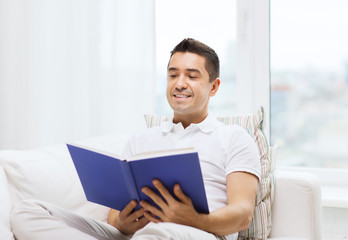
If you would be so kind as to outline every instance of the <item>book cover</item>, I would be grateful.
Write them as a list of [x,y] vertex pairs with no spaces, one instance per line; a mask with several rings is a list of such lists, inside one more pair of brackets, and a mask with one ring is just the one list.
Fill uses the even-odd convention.
[[[163,151],[138,155],[126,160],[119,156],[84,147],[68,144],[67,145],[85,193],[87,200],[96,203],[116,209],[121,210],[133,199],[138,201],[145,200],[154,205],[157,205],[148,197],[142,193],[141,188],[147,186],[159,193],[153,186],[152,179],[159,179],[167,188],[174,197],[173,188],[176,183],[180,185],[185,194],[190,197],[197,212],[204,213],[209,213],[198,154],[191,149],[182,149],[171,151]],[[136,209],[140,208],[139,203]]]

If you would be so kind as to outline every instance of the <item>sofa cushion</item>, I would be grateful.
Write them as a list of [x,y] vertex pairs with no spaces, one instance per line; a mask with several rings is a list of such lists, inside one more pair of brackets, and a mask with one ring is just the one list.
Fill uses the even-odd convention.
[[[69,153],[65,144],[39,149],[21,151],[9,150],[0,151],[0,164],[6,173],[12,205],[14,206],[20,201],[27,199],[35,199],[49,202],[68,209],[82,215],[91,217],[98,220],[106,221],[109,209],[100,205],[92,203],[87,201]],[[87,139],[82,141],[74,142],[80,144],[110,152],[119,153],[121,152],[129,136],[127,135],[117,135],[115,136],[107,136],[100,138]]]
[[[258,193],[256,200],[254,215],[250,227],[246,230],[239,232],[239,239],[249,239],[251,240],[266,239],[270,233],[271,229],[271,209],[274,193],[274,164],[278,148],[279,147],[269,147],[266,137],[263,132],[264,127],[264,110],[261,106],[256,113],[247,115],[223,117],[218,117],[217,119],[227,125],[237,124],[246,129],[254,140],[259,150],[261,167],[261,179],[258,188]],[[162,122],[172,121],[172,117],[165,116],[149,115],[144,115],[147,127],[152,127],[159,126]]]
[[9,193],[8,189],[8,185],[4,170],[0,166],[0,192],[1,196],[0,207],[0,239],[3,240],[11,240],[15,239],[11,231],[10,224],[10,220],[11,202]]

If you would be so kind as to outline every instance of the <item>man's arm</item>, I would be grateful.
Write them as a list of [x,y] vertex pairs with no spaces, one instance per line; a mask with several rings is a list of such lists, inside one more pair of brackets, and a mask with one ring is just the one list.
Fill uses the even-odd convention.
[[219,209],[206,216],[202,216],[205,218],[202,222],[202,229],[219,235],[226,235],[240,231],[248,228],[252,219],[254,211],[255,205],[255,201],[257,193],[258,185],[258,178],[254,175],[244,172],[237,172],[227,175],[227,192],[228,206]]
[[[144,216],[149,220],[153,222],[173,222],[190,226],[219,235],[228,235],[242,230],[248,228],[253,215],[255,204],[255,199],[257,194],[258,178],[250,173],[242,172],[236,172],[228,175],[226,180],[227,182],[227,193],[228,205],[210,213],[211,214],[200,214],[195,211],[190,198],[183,193],[179,185],[175,185],[174,189],[174,193],[180,201],[175,200],[168,191],[158,180],[154,180],[154,185],[159,191],[165,200],[165,201],[159,196],[148,188],[144,188],[144,193],[148,195],[155,203],[161,207],[161,210],[143,201],[141,203],[144,209],[146,210]],[[153,217],[158,215],[159,219],[155,217]]]

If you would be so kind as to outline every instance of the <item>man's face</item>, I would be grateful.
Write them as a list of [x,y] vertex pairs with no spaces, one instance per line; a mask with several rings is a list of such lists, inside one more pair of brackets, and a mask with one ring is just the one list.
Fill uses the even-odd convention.
[[171,58],[168,66],[167,87],[167,99],[171,107],[174,111],[174,118],[178,119],[182,118],[186,119],[190,118],[192,122],[196,121],[198,122],[204,120],[208,113],[208,105],[210,96],[214,96],[219,86],[220,80],[216,78],[213,82],[209,82],[209,74],[205,67],[205,58],[197,54],[188,52],[176,52]]

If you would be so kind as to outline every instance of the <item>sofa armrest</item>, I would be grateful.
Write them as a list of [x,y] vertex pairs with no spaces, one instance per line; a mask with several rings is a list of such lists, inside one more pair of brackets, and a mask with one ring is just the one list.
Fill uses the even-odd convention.
[[272,238],[279,238],[283,237],[290,238],[304,238],[312,240],[321,240],[321,189],[319,180],[315,175],[304,172],[298,172],[282,170],[277,170],[275,174],[275,188],[274,199],[272,209],[272,230],[270,236]]

